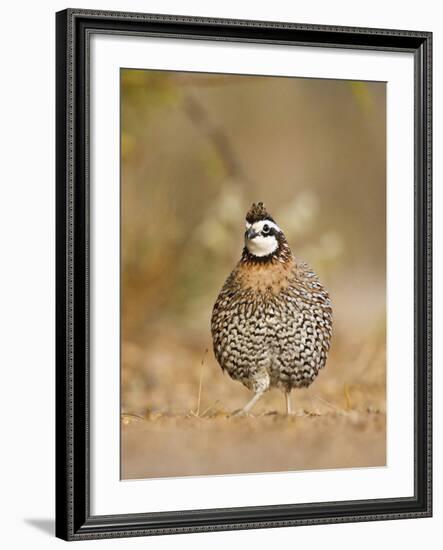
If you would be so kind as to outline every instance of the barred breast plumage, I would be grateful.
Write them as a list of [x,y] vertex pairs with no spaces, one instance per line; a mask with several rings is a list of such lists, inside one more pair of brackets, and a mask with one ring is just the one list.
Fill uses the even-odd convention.
[[313,271],[306,264],[295,259],[281,230],[262,204],[253,205],[246,218],[245,247],[240,261],[226,281],[214,305],[211,323],[214,353],[220,365],[233,379],[241,382],[255,394],[252,399],[239,413],[247,413],[264,392],[273,386],[285,392],[287,412],[291,413],[289,395],[293,388],[307,387],[313,382],[326,363],[332,332],[332,310],[328,294]]

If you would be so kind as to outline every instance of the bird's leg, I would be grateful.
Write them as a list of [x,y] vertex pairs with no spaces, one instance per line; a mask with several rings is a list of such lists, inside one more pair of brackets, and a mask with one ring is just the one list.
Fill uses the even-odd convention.
[[292,414],[291,407],[290,392],[288,391],[289,392],[285,392],[286,408],[286,413],[287,415],[291,415]]
[[257,392],[249,402],[241,409],[233,413],[233,416],[238,416],[247,415],[252,408],[259,399],[260,399],[264,392],[262,390],[261,392]]

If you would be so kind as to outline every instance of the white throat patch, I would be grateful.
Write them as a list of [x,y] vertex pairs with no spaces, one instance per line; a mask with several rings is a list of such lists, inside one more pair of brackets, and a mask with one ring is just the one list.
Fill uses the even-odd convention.
[[251,240],[246,238],[246,246],[249,252],[253,255],[259,257],[263,257],[273,253],[278,247],[278,242],[275,236],[270,236],[266,237],[258,236]]
[[251,239],[245,238],[245,243],[248,250],[252,255],[259,257],[264,257],[273,253],[278,247],[278,241],[274,235],[263,235],[263,228],[266,224],[269,227],[273,228],[280,232],[281,230],[276,223],[269,220],[263,220],[255,222],[253,225],[246,223],[246,230],[252,229],[258,235]]

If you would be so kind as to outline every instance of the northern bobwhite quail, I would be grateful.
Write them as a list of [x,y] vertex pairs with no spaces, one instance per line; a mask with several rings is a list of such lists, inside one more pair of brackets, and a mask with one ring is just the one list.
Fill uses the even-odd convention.
[[240,260],[226,281],[214,305],[211,322],[214,353],[220,365],[234,380],[238,380],[254,393],[253,398],[236,414],[247,414],[262,395],[270,388],[276,387],[285,393],[287,414],[291,414],[290,393],[293,388],[307,387],[313,382],[326,363],[332,332],[332,311],[329,296],[316,275],[306,264],[294,258],[283,232],[266,210],[263,203],[253,204],[246,216],[245,246]]

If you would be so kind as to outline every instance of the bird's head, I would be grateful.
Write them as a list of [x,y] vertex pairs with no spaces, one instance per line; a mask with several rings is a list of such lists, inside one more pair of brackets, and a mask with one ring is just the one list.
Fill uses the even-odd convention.
[[257,261],[265,261],[275,259],[285,260],[291,253],[283,232],[272,217],[267,211],[262,202],[252,204],[246,216],[245,247],[245,255]]

